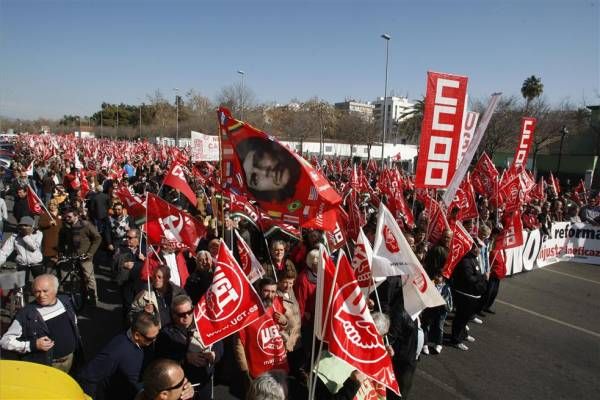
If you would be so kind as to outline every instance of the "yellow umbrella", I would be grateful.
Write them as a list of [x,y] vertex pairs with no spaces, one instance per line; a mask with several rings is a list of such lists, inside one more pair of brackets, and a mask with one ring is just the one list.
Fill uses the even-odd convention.
[[0,360],[0,399],[6,400],[17,399],[49,399],[90,400],[92,398],[85,394],[76,381],[69,375],[55,368],[40,364],[20,361],[4,360]]

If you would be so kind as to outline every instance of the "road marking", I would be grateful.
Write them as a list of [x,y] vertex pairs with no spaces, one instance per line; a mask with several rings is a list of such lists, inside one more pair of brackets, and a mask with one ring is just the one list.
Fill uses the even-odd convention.
[[600,338],[600,333],[589,330],[566,322],[536,312],[513,304],[497,299],[496,302],[500,303],[505,305],[516,309],[533,315],[542,318],[559,324],[579,331],[593,336],[599,338]]
[[435,385],[453,395],[458,399],[463,400],[472,400],[465,396],[460,393],[453,387],[444,382],[421,369],[417,368],[415,373],[431,383]]
[[546,268],[540,268],[539,270],[543,271],[550,272],[566,276],[588,282],[596,284],[600,284],[600,281],[591,280],[591,279],[584,278],[574,275],[562,272],[561,272]]

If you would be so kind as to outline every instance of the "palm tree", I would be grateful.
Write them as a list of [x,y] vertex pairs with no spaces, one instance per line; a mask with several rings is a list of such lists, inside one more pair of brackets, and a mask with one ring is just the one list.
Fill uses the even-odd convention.
[[544,87],[541,81],[541,79],[533,75],[524,80],[521,89],[521,93],[523,97],[526,101],[525,109],[525,113],[527,113],[529,109],[530,102],[534,99],[540,96],[543,92]]

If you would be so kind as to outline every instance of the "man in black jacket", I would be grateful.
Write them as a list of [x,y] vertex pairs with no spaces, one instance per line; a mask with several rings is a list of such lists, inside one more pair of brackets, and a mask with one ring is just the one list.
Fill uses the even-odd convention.
[[72,367],[76,350],[80,350],[82,346],[77,323],[77,318],[70,300],[66,297],[61,296],[57,297],[58,280],[54,275],[42,274],[33,281],[32,288],[35,301],[27,305],[17,313],[16,317],[0,341],[2,349],[22,354],[22,360],[49,365],[68,373]]
[[190,297],[185,294],[174,297],[171,306],[171,312],[172,322],[161,329],[160,333],[155,346],[155,357],[160,358],[169,358],[181,364],[187,378],[194,384],[199,384],[195,391],[200,398],[209,398],[211,387],[210,383],[214,372],[214,365],[221,359],[224,350],[222,342],[218,342],[209,347],[203,346],[193,319],[193,306]]
[[452,326],[452,333],[451,340],[454,345],[461,350],[467,351],[468,347],[463,342],[465,339],[470,342],[474,341],[473,337],[467,335],[466,326],[469,320],[474,316],[478,309],[482,296],[486,291],[486,282],[480,268],[478,259],[479,251],[478,245],[474,243],[471,249],[462,259],[457,265],[452,275],[452,285],[454,292],[454,297],[453,299],[456,311]]
[[143,311],[134,315],[132,326],[129,330],[114,337],[82,370],[78,380],[83,390],[90,396],[113,400],[124,399],[130,400],[142,389],[141,374],[146,361],[151,360],[151,355],[145,351],[158,337],[159,329],[159,323],[156,316]]

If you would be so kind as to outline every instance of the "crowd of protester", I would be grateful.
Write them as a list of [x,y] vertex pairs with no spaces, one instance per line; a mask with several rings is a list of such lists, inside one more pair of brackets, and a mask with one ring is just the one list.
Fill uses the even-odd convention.
[[[319,245],[326,242],[323,232],[303,229],[298,239],[279,231],[266,238],[255,226],[228,213],[228,204],[217,188],[218,165],[186,163],[190,171],[195,168],[204,179],[188,173],[187,178],[197,197],[197,204],[192,204],[177,191],[161,184],[172,158],[160,161],[141,157],[122,161],[117,167],[101,165],[102,160],[86,165],[84,175],[73,163],[55,158],[47,160],[36,158],[23,142],[10,169],[0,168],[0,223],[6,229],[10,222],[4,198],[10,197],[16,231],[5,235],[0,254],[0,264],[11,258],[20,270],[26,270],[33,301],[20,310],[0,340],[1,348],[25,360],[46,364],[71,373],[92,398],[118,399],[193,398],[210,400],[214,384],[227,384],[236,396],[251,399],[307,398],[314,325]],[[451,249],[452,229],[444,230],[438,243],[429,242],[427,212],[410,187],[403,192],[414,213],[414,229],[399,215],[399,222],[411,247],[447,304],[425,310],[414,321],[403,308],[402,277],[390,277],[378,287],[379,301],[369,301],[378,330],[386,336],[403,399],[409,397],[418,358],[440,354],[447,345],[465,351],[477,344],[472,327],[495,315],[494,302],[506,273],[503,252],[494,248],[494,239],[502,230],[502,210],[482,196],[477,195],[478,218],[462,221],[475,242],[470,251],[460,260],[449,280],[441,274]],[[193,307],[210,287],[221,240],[236,254],[234,228],[244,238],[263,265],[265,275],[254,284],[265,306],[276,307],[273,315],[286,349],[290,373],[276,370],[252,377],[239,335],[234,335],[207,347],[202,344],[193,319]],[[83,258],[89,308],[104,300],[97,289],[95,274],[108,274],[120,291],[122,333],[108,341],[98,353],[83,357],[83,347],[88,339],[79,332],[76,314],[68,298],[59,294],[59,257],[76,254]],[[127,207],[114,191],[124,186],[134,195],[154,193],[198,218],[208,230],[195,249],[183,248],[165,236],[157,248],[147,244],[139,223],[127,213]],[[560,194],[546,187],[546,200],[532,200],[522,206],[523,229],[538,229],[548,235],[551,224],[558,221],[600,223],[600,206],[595,195],[576,195],[567,183]],[[353,399],[366,377],[354,370],[337,393],[332,393],[318,380],[316,399]],[[373,244],[376,227],[376,211],[367,194],[361,196],[360,211],[365,217],[364,232]],[[351,169],[328,171],[326,163],[323,172],[341,193],[348,182]],[[28,187],[35,192],[47,210],[35,215],[28,202]],[[364,168],[373,193],[379,194],[377,169]],[[388,390],[388,399],[400,398]],[[33,160],[33,171],[27,169]]]

